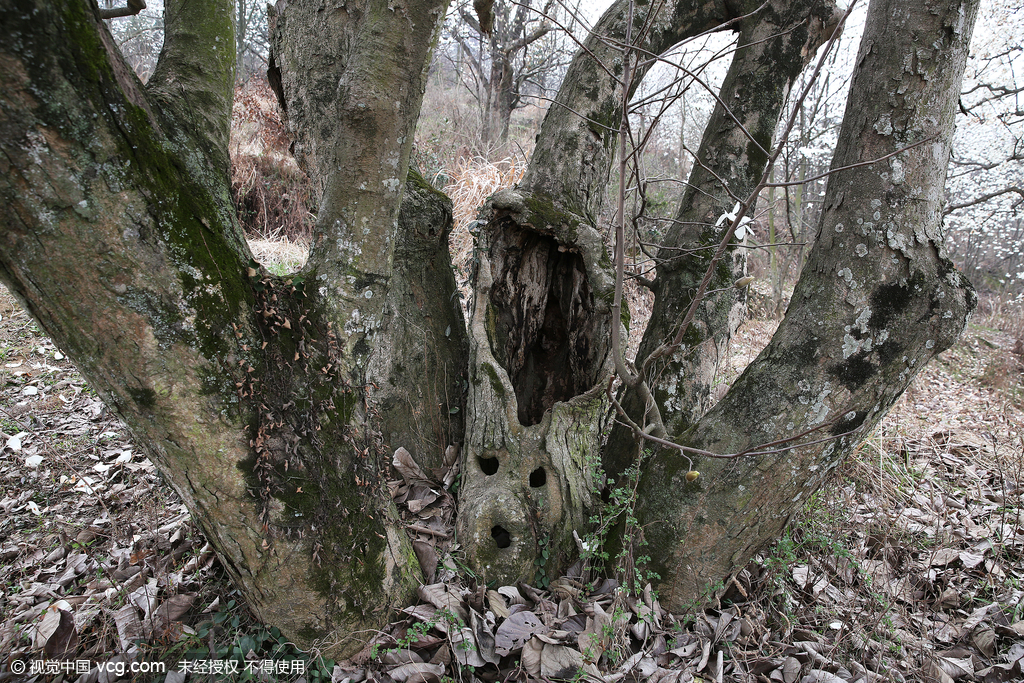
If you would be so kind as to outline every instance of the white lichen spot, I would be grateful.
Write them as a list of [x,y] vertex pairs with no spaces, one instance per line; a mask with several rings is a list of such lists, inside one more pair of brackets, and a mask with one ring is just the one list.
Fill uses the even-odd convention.
[[855,252],[857,256],[862,258],[866,256],[868,252],[867,246],[863,243],[858,243],[855,248]]
[[866,333],[868,330],[868,321],[871,319],[872,311],[870,307],[865,307],[860,313],[854,322],[854,325],[858,327],[862,333]]
[[397,192],[401,184],[398,178],[391,178],[386,180],[382,181],[382,183],[389,192]]
[[942,318],[945,319],[950,319],[954,316],[951,310],[948,310],[943,314]]
[[859,351],[861,348],[861,341],[855,338],[849,334],[845,334],[843,340],[843,345],[842,350],[844,359],[848,358]]
[[892,184],[902,184],[905,180],[905,169],[903,164],[899,159],[894,157],[890,162],[890,166],[892,171]]
[[795,428],[795,424],[793,422],[789,422],[786,427],[787,431],[791,431]]
[[825,420],[830,410],[825,404],[826,399],[832,392],[830,384],[826,382],[821,392],[816,398],[814,403],[811,407],[809,425],[819,424]]
[[853,420],[856,416],[856,412],[854,411],[849,411],[848,413],[844,415],[844,419],[850,421],[848,420]]
[[873,127],[880,135],[887,136],[892,134],[893,130],[890,118],[888,114],[883,114],[875,123]]
[[935,347],[935,341],[933,340],[927,340],[925,345],[927,349],[931,349]]
[[371,299],[373,295],[373,291],[368,289],[364,292],[363,297],[366,299]]
[[844,230],[844,225],[841,223],[837,223],[835,227],[835,232],[838,233],[842,233]]
[[877,334],[876,341],[876,345],[880,345],[884,343],[889,337],[889,332],[887,329],[883,329]]

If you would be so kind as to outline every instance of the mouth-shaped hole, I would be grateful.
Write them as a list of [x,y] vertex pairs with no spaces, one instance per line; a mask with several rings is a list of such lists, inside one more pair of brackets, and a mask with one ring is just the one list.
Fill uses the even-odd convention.
[[533,488],[538,488],[544,486],[546,483],[546,470],[542,467],[538,467],[529,475],[529,485]]
[[509,532],[500,525],[492,526],[491,534],[498,548],[508,548],[511,544],[511,536]]
[[499,462],[497,458],[493,457],[488,458],[478,457],[478,463],[481,470],[485,475],[490,476],[496,474],[499,468]]

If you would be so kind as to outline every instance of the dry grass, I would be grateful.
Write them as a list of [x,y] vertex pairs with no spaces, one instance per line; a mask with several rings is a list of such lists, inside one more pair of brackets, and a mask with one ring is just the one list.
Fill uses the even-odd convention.
[[449,240],[450,249],[457,280],[465,302],[469,297],[469,282],[475,239],[473,229],[478,210],[489,196],[500,190],[515,186],[522,178],[526,169],[526,163],[514,157],[508,157],[497,162],[491,162],[481,158],[459,159],[452,168],[446,171],[449,182],[443,189],[453,201],[454,228]]
[[232,166],[232,194],[239,218],[247,235],[275,239],[283,236],[295,241],[308,241],[311,233],[313,199],[308,178],[300,169],[289,151],[289,140],[274,95],[265,81],[253,78],[237,89],[233,108],[230,147]]

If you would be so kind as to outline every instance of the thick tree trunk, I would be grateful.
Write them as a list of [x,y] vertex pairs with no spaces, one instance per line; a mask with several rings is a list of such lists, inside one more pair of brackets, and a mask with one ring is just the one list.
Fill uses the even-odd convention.
[[[467,545],[475,571],[503,581],[530,580],[536,559],[546,552],[551,569],[562,567],[574,548],[572,531],[584,532],[582,521],[588,518],[605,400],[603,394],[614,365],[608,357],[613,279],[605,250],[586,217],[600,206],[593,194],[572,195],[581,189],[579,163],[586,177],[607,179],[615,131],[602,129],[599,145],[552,165],[548,151],[535,156],[519,193],[500,195],[489,204],[488,225],[482,230],[471,339],[471,380],[460,539]],[[716,111],[699,157],[708,165],[696,170],[678,222],[665,249],[674,258],[665,272],[661,306],[652,325],[662,334],[676,322],[671,316],[684,306],[711,256],[700,254],[688,270],[674,259],[679,250],[717,244],[716,213],[733,208],[725,190],[714,185],[717,173],[733,181],[733,192],[750,192],[768,159],[746,135],[747,129],[767,148],[791,81],[837,23],[834,4],[807,0],[757,12],[741,23],[740,50],[726,82],[722,100],[730,102],[750,92],[764,93],[756,101]],[[665,384],[698,369],[701,375],[680,382],[701,415],[707,408],[707,392],[730,336],[718,329],[728,322],[735,327],[734,296],[726,290],[700,317],[704,338],[717,353],[694,357],[682,351],[670,362]],[[606,106],[621,117],[621,87],[593,61],[595,56],[582,51],[562,88],[559,102],[572,107]],[[724,21],[713,7],[690,7],[666,5],[653,20],[653,35],[637,38],[643,50],[665,51],[681,38]],[[591,126],[555,104],[545,119],[541,142],[550,146],[555,131],[580,144],[593,144]],[[587,43],[610,65],[623,62],[608,43],[625,36],[626,7],[615,5],[599,24],[613,34]],[[605,466],[616,475],[629,464],[631,434],[623,429],[606,448]],[[530,477],[539,467],[558,476],[545,478],[550,493],[540,499]],[[553,444],[571,444],[566,457],[553,457]],[[585,204],[579,214],[558,207],[574,205],[573,195]],[[572,311],[582,305],[589,309],[585,321]],[[728,265],[722,277],[728,290],[733,279]],[[781,70],[771,60],[781,54],[788,60]],[[499,405],[515,396],[513,407],[501,411]],[[573,179],[558,175],[576,167]],[[571,271],[575,280],[552,274]]]
[[[441,3],[422,3],[394,12],[381,3],[347,3],[354,17],[328,39],[336,46],[368,29],[400,37],[399,44],[364,40],[344,59],[344,77],[371,63],[383,88],[375,93],[342,88],[336,103],[310,97],[317,105],[345,113],[366,146],[335,137],[322,138],[305,157],[324,191],[313,258],[301,277],[271,278],[252,262],[230,205],[227,142],[234,65],[231,2],[167,2],[165,51],[147,90],[120,59],[94,5],[71,0],[61,3],[5,3],[2,45],[6,92],[0,116],[4,231],[0,259],[2,277],[127,425],[187,504],[256,613],[303,645],[318,640],[327,651],[344,654],[362,645],[348,634],[378,627],[415,592],[419,569],[383,482],[392,449],[402,444],[429,467],[460,434],[466,342],[447,251],[451,204],[419,179],[410,182],[402,203],[411,133],[422,93],[422,70]],[[344,110],[371,108],[370,117]],[[302,14],[293,2],[286,18]]]
[[[773,339],[715,407],[681,438],[686,445],[720,454],[757,450],[770,452],[727,460],[694,457],[702,474],[691,484],[683,478],[690,464],[675,451],[658,451],[646,464],[640,486],[639,521],[653,550],[652,569],[660,574],[662,602],[675,610],[745,563],[762,544],[777,536],[787,521],[890,408],[922,366],[957,339],[976,300],[972,287],[943,254],[940,228],[944,181],[960,82],[977,8],[976,0],[932,5],[875,0],[870,8],[818,234],[786,317]],[[787,444],[763,447],[814,429],[819,430]],[[882,161],[854,168],[843,167],[884,157]]]
[[482,579],[508,582],[535,580],[535,558],[546,557],[539,572],[551,576],[576,554],[572,531],[583,533],[592,496],[603,423],[608,410],[603,387],[612,370],[608,353],[614,280],[601,235],[578,218],[510,190],[493,196],[485,209],[490,221],[480,237],[470,330],[471,345],[467,435],[463,461],[459,537],[468,550],[469,564]]
[[[430,44],[443,14],[444,0],[285,2],[276,11],[271,75],[296,139],[296,154],[322,192],[311,259],[297,277],[271,277],[252,261],[229,202],[227,140],[234,66],[231,1],[167,0],[165,49],[149,87],[143,87],[119,57],[92,1],[3,0],[0,51],[5,87],[0,97],[0,275],[131,430],[185,501],[256,613],[297,641],[346,655],[361,645],[351,634],[378,629],[392,607],[410,598],[420,573],[383,481],[393,448],[404,445],[425,468],[440,466],[446,446],[465,438],[460,534],[476,572],[488,580],[533,579],[535,556],[548,577],[568,560],[591,499],[606,405],[614,278],[605,248],[595,227],[621,109],[616,41],[625,38],[628,2],[617,2],[598,26],[611,40],[593,38],[577,61],[544,126],[524,187],[491,198],[480,243],[476,298],[467,339],[446,250],[452,212],[446,198],[406,171]],[[655,454],[645,465],[637,514],[663,578],[662,594],[674,608],[750,557],[889,407],[926,360],[954,341],[974,300],[971,289],[941,254],[939,214],[952,114],[976,2],[923,9],[882,0],[873,5],[836,166],[869,160],[924,142],[872,166],[837,171],[830,186],[819,237],[787,317],[772,343],[715,408],[702,418],[706,378],[722,349],[698,362],[673,357],[655,386],[665,415],[673,405],[667,383],[690,371],[695,377],[671,429],[691,447],[734,453],[820,428],[828,443],[784,445],[761,455],[702,462],[696,483],[683,481],[690,464],[674,452]],[[764,8],[768,29],[738,22],[751,45],[740,53],[728,93],[771,102],[731,108],[755,141],[724,117],[705,136],[722,150],[699,158],[746,188],[768,146],[782,95],[831,14],[824,2],[810,4],[820,23],[794,24],[787,13],[809,5],[778,0]],[[670,3],[654,18],[639,4],[633,20],[652,28],[639,48],[659,54],[680,40],[762,6],[753,2]],[[699,172],[667,249],[704,244],[704,229],[732,204]],[[661,272],[654,329],[668,333],[697,271],[684,265]],[[709,339],[733,305],[728,296],[714,303],[704,322]],[[756,58],[776,47],[775,75]]]

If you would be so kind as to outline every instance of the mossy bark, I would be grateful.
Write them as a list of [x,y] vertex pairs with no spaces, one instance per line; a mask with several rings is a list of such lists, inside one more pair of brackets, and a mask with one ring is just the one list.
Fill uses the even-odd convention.
[[[646,466],[640,485],[638,517],[653,550],[652,569],[662,575],[662,603],[677,610],[746,562],[761,545],[777,536],[789,518],[881,419],[928,360],[955,342],[977,300],[972,287],[944,255],[940,231],[943,190],[959,87],[977,7],[975,1],[931,4],[876,0],[871,5],[851,90],[816,240],[786,316],[771,342],[716,405],[682,437],[684,444],[717,453],[737,453],[817,428],[821,430],[762,455],[726,460],[695,458],[701,476],[691,484],[684,480],[689,464],[676,452],[657,452]],[[841,168],[898,152],[895,156],[868,166]]]
[[[148,88],[141,84],[119,56],[93,2],[5,2],[0,51],[6,81],[0,109],[0,156],[3,233],[0,237],[0,276],[124,422],[188,506],[254,611],[301,645],[319,644],[327,653],[348,654],[362,646],[358,636],[386,623],[390,608],[411,598],[419,579],[418,565],[383,484],[393,448],[402,444],[429,465],[459,433],[466,340],[447,253],[451,203],[420,180],[404,191],[408,141],[391,141],[395,154],[382,157],[394,180],[360,196],[374,223],[360,238],[386,237],[386,259],[347,260],[330,257],[347,238],[344,207],[327,200],[321,207],[319,240],[332,242],[300,277],[271,277],[253,263],[230,204],[226,145],[234,67],[230,2],[168,3],[168,29],[160,64]],[[366,3],[364,15],[390,14],[396,22],[429,21],[390,62],[406,81],[390,83],[410,94],[391,128],[412,130],[437,3],[413,3],[405,13]]]

